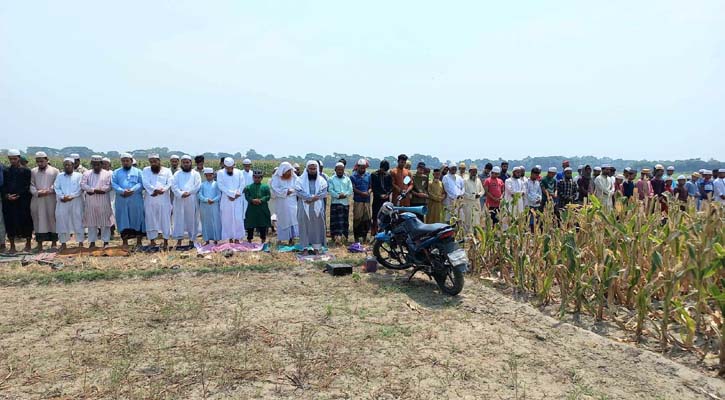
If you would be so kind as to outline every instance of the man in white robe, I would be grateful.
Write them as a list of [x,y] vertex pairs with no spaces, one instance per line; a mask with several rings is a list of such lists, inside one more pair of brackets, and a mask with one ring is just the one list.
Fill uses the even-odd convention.
[[196,238],[198,226],[197,222],[199,213],[197,195],[201,185],[201,178],[198,172],[192,169],[192,160],[190,155],[183,155],[181,158],[181,168],[174,174],[172,188],[172,192],[175,197],[173,208],[173,236],[177,241],[177,246],[181,246],[183,238],[188,235],[190,247]]
[[[443,201],[443,205],[445,210],[444,215],[444,220],[449,223],[450,223],[452,217],[455,215],[454,210],[461,200],[464,193],[464,182],[462,177],[456,173],[457,171],[454,165],[442,179],[443,188],[446,193],[446,197]],[[460,210],[457,216],[460,217]]]
[[274,200],[274,207],[277,220],[276,227],[278,241],[287,241],[290,246],[294,244],[294,239],[299,236],[299,226],[297,218],[297,211],[296,182],[297,178],[294,167],[288,162],[282,162],[275,172],[271,180],[270,188],[272,197]]
[[[318,172],[318,162],[314,160],[307,161],[306,169],[297,181],[296,188],[298,200],[297,218],[300,229],[300,244],[305,251],[309,254],[319,254],[321,249],[326,243],[326,217],[324,200],[327,196],[328,183]],[[311,246],[313,251],[308,250]]]
[[37,244],[36,251],[43,251],[43,241],[51,241],[51,248],[55,248],[57,240],[55,211],[56,205],[56,199],[54,191],[54,183],[60,171],[48,163],[48,155],[44,152],[40,151],[35,154],[37,166],[31,170],[31,177],[30,192],[32,196],[31,203],[31,212]]
[[64,160],[63,165],[64,171],[56,178],[54,187],[56,200],[55,219],[56,217],[56,229],[61,245],[61,250],[64,250],[73,235],[79,247],[83,247],[84,238],[83,217],[83,209],[84,203],[83,192],[81,186],[82,175],[74,170],[74,159],[69,157]]
[[600,202],[603,209],[609,211],[613,209],[613,203],[612,199],[614,194],[614,183],[613,178],[610,178],[611,170],[608,165],[605,164],[602,168],[601,174],[594,179],[594,194]]
[[480,199],[485,194],[481,180],[478,176],[477,166],[473,163],[469,168],[469,172],[468,176],[464,181],[464,188],[462,208],[462,212],[463,226],[466,233],[471,233],[472,227],[480,225],[481,217]]
[[513,174],[510,179],[506,179],[505,184],[504,198],[508,204],[508,207],[511,211],[513,216],[517,216],[524,212],[526,201],[526,190],[525,181],[522,177],[525,171],[522,167],[515,167],[513,170]]
[[168,248],[168,240],[171,235],[171,215],[172,207],[170,197],[170,190],[173,183],[173,177],[169,168],[162,167],[159,154],[150,154],[148,157],[150,165],[144,168],[142,175],[142,183],[145,191],[144,208],[146,231],[151,246],[156,246],[156,239],[161,233],[164,243],[164,248]]
[[220,210],[222,222],[222,240],[227,240],[236,243],[244,239],[246,233],[244,227],[245,209],[243,201],[244,197],[243,192],[245,188],[245,180],[240,170],[236,169],[234,160],[227,156],[224,160],[224,169],[217,172],[217,179],[218,187],[222,194],[220,205]]

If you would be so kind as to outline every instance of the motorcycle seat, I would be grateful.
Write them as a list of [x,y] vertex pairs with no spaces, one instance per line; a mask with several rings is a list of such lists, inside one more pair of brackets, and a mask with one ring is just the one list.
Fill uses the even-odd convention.
[[450,226],[446,224],[439,223],[431,224],[425,224],[419,221],[418,223],[412,226],[410,234],[412,238],[417,238],[425,235],[429,235],[434,234],[444,229],[450,228]]

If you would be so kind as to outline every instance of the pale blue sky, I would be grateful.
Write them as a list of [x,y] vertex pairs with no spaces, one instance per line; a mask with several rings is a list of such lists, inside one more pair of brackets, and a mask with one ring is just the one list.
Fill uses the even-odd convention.
[[105,151],[165,146],[190,152],[213,151],[244,152],[249,148],[276,155],[343,152],[380,156],[404,152],[433,154],[445,159],[492,157],[517,158],[529,155],[591,155],[643,159],[725,157],[725,1],[402,1],[90,1],[0,0],[0,148],[40,145],[55,147],[82,145]]

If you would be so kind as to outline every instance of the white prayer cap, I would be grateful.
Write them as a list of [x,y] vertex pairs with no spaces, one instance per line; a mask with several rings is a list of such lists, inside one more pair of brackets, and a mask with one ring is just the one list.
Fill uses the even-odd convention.
[[343,167],[344,169],[345,165],[341,162],[337,162],[335,166],[335,168],[339,167]]
[[592,170],[597,171],[601,171],[602,169],[601,167],[597,166]]
[[555,167],[550,167],[548,170],[548,172],[556,173],[557,172],[557,168]]
[[179,159],[184,160],[190,160],[191,162],[192,158],[190,155],[186,154],[184,155]]
[[579,165],[578,168],[578,170],[582,170],[586,167],[583,165]]
[[683,175],[679,175],[677,179],[678,180],[686,180],[686,177]]
[[358,166],[366,166],[368,165],[368,161],[366,159],[362,158],[358,160],[357,163]]
[[80,155],[77,153],[74,153],[70,154],[70,157],[74,159],[75,160],[80,159]]
[[300,165],[297,163],[295,163],[291,166],[296,169],[296,168],[300,168]]
[[657,164],[655,167],[655,171],[658,170],[664,170],[664,168],[661,164]]
[[20,156],[20,151],[17,149],[9,149],[7,153],[8,156]]
[[699,172],[701,174],[703,174],[705,170],[706,169],[700,169]]
[[136,165],[137,164],[137,160],[134,158],[132,158],[132,165]]
[[618,179],[624,180],[624,176],[621,174],[617,174],[615,178]]
[[540,170],[543,168],[539,165],[535,165],[535,168]]
[[110,159],[107,157],[103,157],[102,160],[102,162],[109,162],[110,164]]
[[703,171],[703,175],[712,175],[712,170],[707,170],[707,169]]
[[603,169],[606,168],[610,169],[608,168],[612,168],[613,167],[609,164],[604,164],[600,167]]
[[120,159],[122,159],[127,158],[132,159],[132,155],[129,153],[121,153],[120,155]]
[[565,172],[568,171],[573,171],[571,167],[566,167],[564,170]]
[[234,159],[230,157],[226,157],[223,162],[226,167],[233,167],[235,164]]
[[214,172],[213,168],[209,167],[205,167],[203,170],[203,173],[206,174],[213,174]]
[[151,159],[159,159],[160,161],[160,157],[158,153],[150,153],[147,158],[150,160]]
[[102,156],[98,155],[92,155],[90,159],[91,162],[101,162],[102,160]]
[[526,170],[524,166],[520,165],[518,168],[520,169],[518,170],[524,171]]
[[177,159],[181,158],[177,155],[171,155],[170,158],[170,160]]
[[624,170],[624,172],[628,172],[627,173],[631,172],[631,168],[629,167],[625,167]]
[[64,163],[68,162],[73,163],[75,162],[74,158],[70,157],[66,157],[65,159],[64,157],[63,163]]
[[673,166],[668,166],[667,169],[669,171],[674,171],[675,169],[675,167]]
[[501,167],[499,167],[498,165],[492,168],[491,172],[496,172],[494,173],[500,174],[501,172]]
[[251,165],[252,163],[250,159],[246,158],[245,158],[242,163],[244,165]]
[[42,151],[37,151],[35,155],[36,158],[48,158],[47,154],[46,153]]

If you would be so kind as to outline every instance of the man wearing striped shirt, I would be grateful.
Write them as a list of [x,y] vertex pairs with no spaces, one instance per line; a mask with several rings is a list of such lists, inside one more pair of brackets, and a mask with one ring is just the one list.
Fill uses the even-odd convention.
[[89,248],[94,248],[99,232],[105,248],[110,240],[110,230],[112,223],[112,211],[110,194],[111,188],[112,172],[102,169],[102,157],[95,155],[91,157],[91,163],[92,169],[84,173],[81,182],[81,188],[86,194],[84,203],[83,226],[88,229]]

